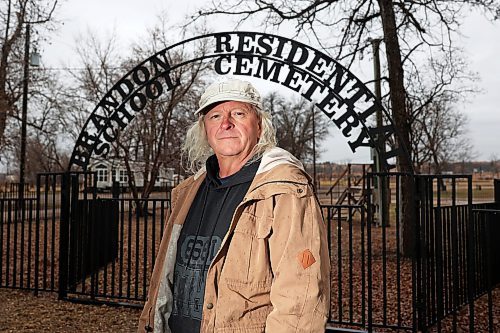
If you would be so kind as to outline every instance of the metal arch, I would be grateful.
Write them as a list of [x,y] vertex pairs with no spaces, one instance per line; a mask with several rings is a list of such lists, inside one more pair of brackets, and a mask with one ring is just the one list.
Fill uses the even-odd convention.
[[[171,71],[191,63],[201,61],[214,61],[214,68],[217,74],[251,76],[278,83],[298,93],[305,98],[312,102],[330,118],[347,139],[352,136],[352,130],[357,130],[357,139],[347,142],[354,153],[361,146],[374,148],[379,154],[380,158],[386,169],[391,169],[389,159],[396,157],[409,159],[407,147],[400,147],[388,152],[378,146],[377,136],[382,135],[385,140],[389,137],[399,135],[390,115],[377,100],[372,92],[354,75],[339,63],[322,52],[300,42],[273,34],[240,31],[213,33],[190,38],[172,45],[156,53],[143,61],[124,75],[102,98],[86,121],[73,150],[68,169],[78,166],[85,171],[93,153],[104,157],[109,152],[110,144],[115,139],[106,132],[119,127],[123,130],[145,106],[148,100],[158,98],[164,91],[164,83],[168,91],[182,84],[180,78],[173,80],[169,75]],[[210,52],[174,64],[169,63],[168,52],[179,47],[183,48],[198,41],[214,44]],[[376,111],[382,111],[391,122],[381,128],[371,127],[366,120]],[[160,91],[156,97],[148,89],[152,84]],[[143,105],[139,106],[133,101],[137,96]],[[229,66],[233,59],[237,64],[233,69]],[[304,85],[294,86],[301,78]],[[228,67],[222,68],[223,60]],[[258,68],[252,62],[256,60]],[[243,66],[243,59],[248,62]],[[249,73],[241,71],[250,69]],[[122,88],[125,84],[127,92]],[[140,74],[144,76],[142,80]]]

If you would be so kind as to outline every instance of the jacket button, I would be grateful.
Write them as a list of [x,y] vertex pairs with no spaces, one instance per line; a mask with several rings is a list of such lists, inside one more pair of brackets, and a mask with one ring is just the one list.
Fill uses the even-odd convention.
[[206,308],[210,310],[211,309],[213,308],[213,304],[211,303],[207,303]]

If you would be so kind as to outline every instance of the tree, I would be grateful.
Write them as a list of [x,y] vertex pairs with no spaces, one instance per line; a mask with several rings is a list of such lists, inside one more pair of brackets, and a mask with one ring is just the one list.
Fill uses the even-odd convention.
[[[48,1],[38,0],[34,1],[22,0],[8,0],[8,2],[4,1],[0,4],[0,41],[2,46],[0,52],[0,147],[5,147],[5,132],[9,118],[18,115],[18,106],[22,93],[22,70],[24,65],[24,59],[25,25],[30,24],[34,27],[41,29],[41,27],[49,28],[53,18],[53,14],[57,5],[57,0]],[[32,43],[37,44],[37,38],[32,38]],[[33,86],[37,81],[31,83]]]
[[476,93],[474,83],[477,79],[475,73],[469,72],[466,63],[458,50],[445,59],[426,59],[418,64],[414,62],[408,68],[408,77],[406,85],[406,101],[410,122],[411,131],[410,136],[412,163],[418,173],[424,165],[433,165],[434,173],[441,174],[443,164],[455,161],[458,155],[465,152],[470,154],[473,150],[466,134],[467,119],[464,114],[457,110],[457,105],[466,103],[470,95]]
[[[278,146],[287,150],[299,159],[303,161],[313,161],[313,110],[305,99],[295,100],[289,101],[284,97],[274,91],[263,98],[264,109],[271,113],[276,131]],[[328,124],[326,118],[319,116],[316,112],[315,117],[315,138],[318,148],[325,139],[328,134]],[[320,149],[316,148],[316,159],[320,154]]]
[[[140,198],[148,198],[154,188],[155,182],[162,168],[173,167],[178,170],[181,163],[180,147],[189,124],[194,121],[194,111],[204,84],[203,74],[209,65],[199,62],[191,62],[168,73],[174,82],[182,77],[182,85],[173,87],[173,89],[160,95],[155,99],[148,100],[144,108],[124,130],[113,133],[116,140],[111,143],[111,150],[106,159],[115,161],[126,168],[129,187],[138,204]],[[75,114],[75,107],[80,108],[85,117],[78,116],[74,121],[82,122],[88,118],[90,112],[115,82],[142,61],[169,45],[168,33],[169,29],[161,23],[149,31],[147,36],[138,44],[133,44],[131,53],[119,59],[116,45],[113,36],[103,43],[91,35],[79,43],[79,52],[84,69],[72,73],[76,84],[65,98],[76,99],[68,113]],[[168,52],[169,64],[181,63],[183,58],[200,56],[205,50],[201,48],[196,50],[196,55]],[[136,176],[139,172],[143,180],[142,184],[138,184]],[[78,131],[74,131],[74,139],[78,135]],[[143,209],[138,205],[138,209]]]
[[[278,28],[293,22],[296,34],[314,39],[326,52],[333,53],[338,59],[347,63],[350,69],[358,54],[362,53],[369,45],[368,37],[377,37],[382,35],[384,39],[388,71],[388,80],[390,100],[390,107],[395,125],[399,131],[396,146],[410,148],[410,119],[406,104],[404,73],[404,65],[420,52],[451,54],[453,50],[453,34],[459,30],[461,14],[472,7],[482,10],[493,19],[500,18],[500,4],[493,0],[467,0],[458,2],[450,1],[410,1],[374,0],[336,1],[327,0],[317,1],[266,1],[258,0],[250,1],[236,0],[234,1],[217,1],[193,15],[193,20],[210,15],[237,15],[241,23],[251,18],[260,17],[267,27]],[[407,176],[402,181],[402,247],[403,254],[411,255],[414,248],[414,233],[412,219],[412,180]],[[400,172],[412,173],[411,156],[410,158],[400,157],[397,162]]]
[[[70,152],[65,143],[67,142],[64,135],[66,128],[62,121],[64,115],[60,107],[60,99],[63,88],[56,73],[46,69],[42,68],[32,72],[37,84],[31,88],[29,113],[27,119],[30,130],[27,135],[26,158],[26,170],[27,182],[33,183],[36,179],[36,174],[40,172],[58,172],[66,169]],[[20,161],[20,119],[13,117],[6,127],[6,136],[3,149],[0,156],[12,162],[8,167],[18,168]]]
[[472,149],[467,137],[464,136],[464,128],[467,121],[466,117],[462,114],[453,109],[452,103],[449,99],[443,98],[425,106],[426,111],[424,117],[417,118],[413,127],[416,138],[412,139],[415,163],[419,168],[425,163],[433,165],[435,174],[441,174],[443,170],[443,165],[450,162],[463,159],[467,156],[472,157]]

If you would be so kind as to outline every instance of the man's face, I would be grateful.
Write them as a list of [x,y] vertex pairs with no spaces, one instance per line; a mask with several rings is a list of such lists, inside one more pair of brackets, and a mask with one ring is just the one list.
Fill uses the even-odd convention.
[[204,118],[204,124],[209,144],[219,159],[230,157],[240,158],[242,160],[250,156],[251,151],[258,141],[261,133],[260,121],[255,111],[252,110],[251,106],[246,103],[234,101],[229,101],[218,104],[209,111],[207,113]]

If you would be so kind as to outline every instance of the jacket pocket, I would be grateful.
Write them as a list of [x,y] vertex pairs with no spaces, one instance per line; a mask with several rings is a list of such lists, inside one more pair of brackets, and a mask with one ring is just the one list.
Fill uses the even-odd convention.
[[221,277],[225,280],[237,283],[255,283],[260,284],[272,279],[269,257],[269,250],[268,241],[272,231],[272,219],[268,218],[261,218],[249,213],[244,212],[234,230],[227,253]]

